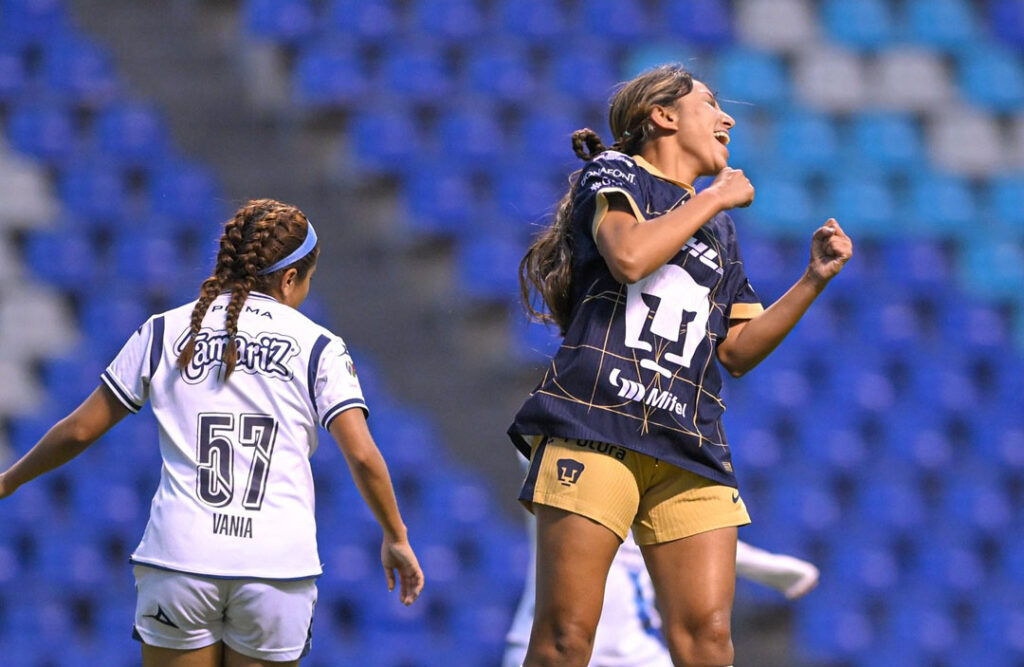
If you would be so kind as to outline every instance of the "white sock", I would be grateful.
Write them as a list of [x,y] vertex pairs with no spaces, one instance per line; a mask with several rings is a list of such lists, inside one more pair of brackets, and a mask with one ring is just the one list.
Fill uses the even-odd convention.
[[812,563],[787,555],[772,553],[752,546],[742,541],[737,542],[736,569],[737,575],[771,587],[781,592],[789,599],[795,599],[804,595],[818,583],[819,571]]

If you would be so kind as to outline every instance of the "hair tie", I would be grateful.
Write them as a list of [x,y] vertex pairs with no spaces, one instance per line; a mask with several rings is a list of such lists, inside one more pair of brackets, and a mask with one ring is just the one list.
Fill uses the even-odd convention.
[[257,275],[265,275],[276,271],[298,261],[311,252],[316,245],[317,241],[317,236],[313,226],[307,219],[307,225],[308,229],[306,238],[300,246],[287,256],[270,266],[259,271]]
[[624,131],[622,136],[625,138],[628,138],[632,136],[632,133],[628,131]]

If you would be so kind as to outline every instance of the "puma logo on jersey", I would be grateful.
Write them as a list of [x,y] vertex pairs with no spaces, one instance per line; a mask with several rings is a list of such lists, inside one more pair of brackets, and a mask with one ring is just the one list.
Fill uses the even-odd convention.
[[[258,317],[262,317],[273,320],[273,317],[270,311],[246,304],[243,308],[243,312],[254,315]],[[215,312],[219,310],[226,310],[227,306],[218,304],[211,305],[210,312]]]
[[[294,374],[288,364],[289,360],[301,352],[298,343],[292,338],[279,333],[260,333],[253,336],[240,331],[237,335],[238,357],[236,369],[251,374],[259,374],[290,381]],[[203,381],[214,367],[219,368],[223,361],[224,351],[228,342],[228,337],[226,331],[204,328],[195,336],[195,350],[192,360],[182,372],[182,376],[189,384],[195,384]],[[176,350],[180,353],[188,339],[189,330],[185,330],[176,345]]]
[[686,404],[680,401],[674,393],[654,387],[648,389],[640,382],[621,377],[620,370],[616,368],[610,372],[608,379],[612,386],[619,389],[618,396],[633,401],[658,409],[662,409],[673,412],[681,417],[685,417]]

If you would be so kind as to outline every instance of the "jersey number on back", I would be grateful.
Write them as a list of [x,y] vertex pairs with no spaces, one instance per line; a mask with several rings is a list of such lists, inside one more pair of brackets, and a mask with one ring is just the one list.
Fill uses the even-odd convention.
[[252,460],[242,502],[244,509],[259,510],[262,504],[277,432],[277,423],[271,416],[262,414],[241,414],[238,419],[238,432],[235,431],[236,415],[226,413],[201,413],[198,417],[197,460],[197,495],[203,502],[214,507],[224,507],[232,501],[234,490],[233,476],[234,448],[236,444],[253,448]]

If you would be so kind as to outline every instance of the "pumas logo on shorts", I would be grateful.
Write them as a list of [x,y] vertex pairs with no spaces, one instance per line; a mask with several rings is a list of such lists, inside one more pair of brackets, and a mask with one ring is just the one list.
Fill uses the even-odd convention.
[[578,461],[571,459],[566,458],[557,460],[558,476],[559,482],[564,486],[569,486],[576,483],[585,468],[584,464]]

